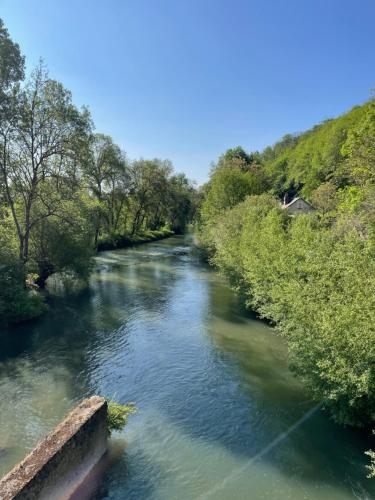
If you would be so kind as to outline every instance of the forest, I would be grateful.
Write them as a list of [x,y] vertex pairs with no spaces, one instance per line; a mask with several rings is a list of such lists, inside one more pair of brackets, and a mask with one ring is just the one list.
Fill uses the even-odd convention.
[[[375,136],[375,100],[371,100],[336,119],[328,120],[301,134],[287,135],[279,142],[261,152],[248,153],[240,147],[228,150],[212,168],[210,180],[203,188],[203,200],[198,220],[199,241],[208,259],[225,276],[249,307],[271,322],[287,342],[292,370],[304,383],[316,401],[322,401],[325,408],[339,424],[373,428],[375,417]],[[292,216],[281,206],[284,199],[290,201],[296,195],[302,196],[315,207],[314,212]],[[370,466],[370,476],[375,474],[375,468]]]
[[2,323],[20,322],[37,316],[44,310],[44,302],[39,290],[43,289],[48,277],[55,273],[72,278],[87,280],[92,267],[92,257],[97,250],[115,248],[183,232],[193,213],[195,190],[193,183],[183,174],[176,174],[170,161],[157,159],[144,159],[130,160],[122,149],[108,135],[97,133],[88,108],[79,109],[74,105],[71,93],[61,83],[50,78],[46,67],[42,61],[25,79],[25,61],[20,48],[10,37],[4,23],[0,20],[0,283],[0,316]]

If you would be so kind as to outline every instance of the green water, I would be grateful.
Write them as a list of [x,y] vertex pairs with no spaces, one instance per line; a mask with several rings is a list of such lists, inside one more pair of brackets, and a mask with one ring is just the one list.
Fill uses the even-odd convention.
[[334,500],[375,498],[375,481],[366,479],[364,450],[370,445],[362,433],[342,429],[331,422],[312,402],[287,369],[285,346],[269,327],[244,310],[235,296],[216,272],[199,262],[192,252],[188,239],[174,238],[160,242],[120,251],[101,253],[89,290],[78,296],[56,299],[49,312],[37,322],[2,333],[0,337],[0,474],[5,473],[81,398],[94,394],[108,395],[122,402],[134,401],[139,409],[117,440],[126,441],[126,446],[116,463],[107,472],[96,498],[127,499],[294,499],[327,499]]

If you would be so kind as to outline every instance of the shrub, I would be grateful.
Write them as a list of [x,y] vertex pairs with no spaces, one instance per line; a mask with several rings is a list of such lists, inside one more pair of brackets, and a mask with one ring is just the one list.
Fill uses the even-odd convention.
[[124,248],[139,244],[150,242],[165,238],[173,235],[175,233],[167,228],[163,228],[158,230],[147,230],[137,233],[133,235],[127,234],[114,233],[99,238],[98,247],[98,251],[111,250],[119,248]]
[[127,422],[129,415],[136,412],[135,406],[131,403],[126,405],[122,405],[116,402],[112,401],[107,401],[108,405],[108,429],[109,433],[116,431],[122,430],[125,426]]
[[271,320],[288,343],[292,369],[304,381],[317,401],[323,400],[335,420],[343,424],[371,426],[374,422],[375,390],[375,267],[373,244],[354,228],[349,226],[344,232],[340,223],[328,226],[314,214],[289,218],[267,194],[249,198],[220,217],[212,231],[215,253],[212,260],[229,279],[232,286],[244,296],[248,306],[257,310],[261,316]]
[[43,312],[44,308],[43,298],[38,292],[27,290],[25,285],[26,279],[25,268],[21,261],[9,250],[2,248],[0,251],[0,323],[6,324],[25,321],[38,316]]

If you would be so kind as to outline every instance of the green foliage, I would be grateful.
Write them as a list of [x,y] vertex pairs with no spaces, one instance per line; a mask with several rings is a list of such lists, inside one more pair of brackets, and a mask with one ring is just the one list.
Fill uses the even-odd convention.
[[216,223],[220,218],[224,212],[234,207],[244,200],[247,196],[260,194],[266,190],[267,186],[267,182],[265,173],[258,161],[258,155],[249,155],[242,148],[239,147],[229,150],[223,155],[219,159],[217,166],[213,168],[209,182],[204,188],[202,192],[202,198],[199,216],[197,217],[198,223],[198,240],[208,259],[214,254],[213,238],[212,231]]
[[126,425],[129,416],[137,411],[135,407],[132,403],[126,405],[122,405],[116,402],[112,401],[107,401],[108,407],[108,417],[107,415],[108,429],[109,433],[122,430]]
[[6,324],[18,321],[25,321],[33,318],[39,316],[44,309],[43,301],[41,296],[35,292],[26,289],[25,283],[26,275],[25,268],[22,262],[20,262],[16,254],[2,246],[0,249],[0,324]]
[[[230,150],[221,156],[204,191],[199,221],[199,240],[210,260],[226,276],[233,287],[242,295],[248,306],[257,310],[261,316],[271,320],[288,344],[292,369],[303,381],[317,400],[322,400],[336,421],[344,424],[372,426],[375,419],[375,298],[375,108],[373,100],[333,120],[329,120],[302,134],[285,136],[280,142],[258,154],[247,154],[241,147]],[[317,209],[314,213],[290,217],[278,199],[269,194],[261,194],[266,190],[281,198],[285,192],[292,196],[298,193],[308,198]],[[267,179],[257,191],[246,176],[255,166]]]
[[43,62],[37,66],[28,79],[24,81],[24,59],[17,44],[13,42],[0,18],[0,238],[4,238],[3,228],[7,228],[7,251],[1,255],[3,265],[1,269],[3,280],[14,285],[14,297],[11,290],[2,290],[0,312],[9,321],[21,320],[38,315],[41,299],[25,289],[26,273],[35,277],[27,285],[43,287],[49,276],[56,273],[73,280],[78,278],[81,283],[88,279],[92,264],[91,256],[98,249],[115,248],[158,239],[177,232],[182,233],[193,216],[196,204],[195,188],[183,174],[174,175],[171,161],[158,159],[129,161],[124,152],[106,135],[93,132],[94,126],[87,108],[77,109],[73,102],[71,93],[61,83],[50,78]]
[[328,181],[323,183],[318,187],[311,193],[310,198],[313,206],[318,209],[323,213],[333,212],[336,208],[338,203],[337,188],[332,182]]
[[64,216],[53,216],[42,219],[34,226],[30,243],[30,251],[32,259],[29,263],[29,269],[35,268],[35,272],[39,275],[38,284],[43,286],[46,279],[53,273],[69,273],[80,279],[87,280],[92,268],[92,257],[94,250],[92,243],[93,226],[90,217],[90,207],[81,199],[63,201],[63,208]]
[[241,146],[237,146],[237,147],[229,149],[219,158],[217,167],[228,167],[237,168],[245,172],[250,170],[254,164],[255,166],[259,159],[259,155],[255,153],[248,154]]
[[338,191],[338,209],[341,211],[353,214],[353,213],[357,212],[363,201],[364,201],[365,193],[362,189],[357,186],[348,186]]
[[170,222],[171,228],[175,233],[180,234],[184,233],[187,225],[191,220],[194,213],[194,196],[195,190],[193,185],[185,175],[186,174],[179,174],[171,177],[169,184],[169,190],[168,213],[168,217]]
[[212,220],[217,216],[227,209],[235,206],[246,198],[246,196],[253,194],[260,194],[264,189],[262,177],[257,176],[255,172],[246,171],[236,168],[226,166],[219,167],[213,171],[206,196],[201,211],[203,220]]
[[323,400],[337,421],[345,424],[370,425],[374,420],[375,394],[375,377],[373,361],[375,357],[375,263],[371,245],[353,227],[342,236],[339,222],[329,228],[313,214],[290,219],[275,200],[267,195],[251,197],[219,218],[213,233],[215,252],[213,261],[228,278],[234,287],[243,294],[248,305],[276,324],[278,329],[288,342],[293,370],[301,377],[317,400]]
[[360,185],[365,185],[369,183],[374,183],[375,179],[375,148],[374,144],[375,132],[375,101],[374,99],[363,108],[364,112],[356,125],[349,130],[347,141],[343,144],[341,152],[346,157],[345,166],[346,172],[350,180],[354,183]]
[[357,130],[359,125],[366,115],[369,104],[353,108],[350,112],[332,120],[328,120],[308,131],[296,136],[288,136],[271,148],[266,148],[260,157],[269,176],[273,192],[280,195],[287,191],[293,194],[298,191],[304,196],[309,196],[320,184],[331,180],[339,187],[343,187],[348,181],[348,169],[346,164],[349,147],[344,145],[350,139],[353,130]]
[[159,240],[173,235],[174,232],[166,228],[162,228],[158,230],[147,230],[133,235],[129,234],[122,234],[114,233],[108,236],[102,237],[99,239],[98,246],[98,250],[110,250],[118,248],[124,248],[132,246],[139,244],[146,243]]
[[18,45],[12,41],[7,30],[4,25],[3,21],[0,18],[0,93],[4,92],[13,82],[16,82],[22,79],[24,75],[24,58],[21,53]]
[[181,233],[192,218],[193,212],[193,200],[195,192],[193,185],[183,174],[173,175],[173,168],[170,162],[157,159],[149,160],[142,159],[130,162],[109,137],[97,133],[93,138],[90,147],[92,151],[84,167],[84,175],[90,191],[96,201],[96,209],[93,217],[95,229],[94,246],[102,248],[103,240],[131,239],[146,230],[158,230],[164,227],[170,227],[174,232]]
[[244,200],[247,195],[252,194],[252,187],[248,173],[240,171],[242,170],[228,167],[221,167],[216,169],[211,177],[209,190],[202,207],[202,215],[204,219],[211,220],[228,208],[232,208],[240,202]]
[[[228,278],[233,287],[242,294],[248,305],[273,322],[288,342],[293,370],[300,376],[317,400],[323,400],[335,419],[343,424],[370,425],[374,422],[375,393],[374,370],[375,348],[374,313],[375,307],[374,220],[372,174],[374,168],[373,147],[375,136],[373,125],[373,105],[369,103],[335,120],[328,121],[301,136],[289,136],[272,148],[268,148],[259,157],[271,181],[271,191],[282,194],[286,189],[293,193],[298,187],[308,196],[319,211],[315,214],[289,218],[286,211],[281,210],[280,203],[268,195],[246,197],[246,189],[228,188],[230,176],[218,175],[219,167],[213,171],[201,212],[201,240],[208,250],[212,261]],[[237,175],[247,173],[244,167],[235,169]],[[243,154],[236,156],[236,161],[245,162]],[[229,161],[222,156],[220,162]],[[330,213],[330,218],[322,217]]]

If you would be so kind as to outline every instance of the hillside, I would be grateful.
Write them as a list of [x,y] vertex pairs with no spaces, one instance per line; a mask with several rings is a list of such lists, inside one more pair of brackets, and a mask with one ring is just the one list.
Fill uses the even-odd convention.
[[[336,118],[327,120],[307,131],[297,135],[287,135],[273,146],[265,149],[260,155],[261,162],[266,170],[273,192],[277,194],[289,193],[293,195],[298,192],[307,197],[324,182],[331,182],[338,188],[342,188],[347,185],[362,183],[363,179],[353,168],[353,158],[366,155],[362,144],[357,144],[359,136],[364,141],[375,140],[375,124],[374,102],[370,101],[361,106],[356,106],[350,111]],[[369,158],[360,158],[365,161],[364,168]]]

